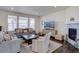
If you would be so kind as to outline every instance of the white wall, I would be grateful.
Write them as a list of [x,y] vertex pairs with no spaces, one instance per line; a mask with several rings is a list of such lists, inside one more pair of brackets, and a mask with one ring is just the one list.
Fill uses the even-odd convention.
[[70,17],[74,17],[76,22],[79,22],[79,7],[77,6],[73,6],[75,7],[71,7],[66,10],[66,15],[65,13],[66,19],[67,24],[69,21],[70,23]]
[[[42,20],[40,21],[45,20],[49,18],[50,20],[50,18],[56,22],[56,29],[57,29],[59,33],[64,34],[65,34],[65,23],[66,23],[70,22],[70,18],[73,17],[74,17],[76,22],[79,22],[79,7],[70,7],[64,10],[53,13],[51,11],[51,14],[44,16],[40,19]],[[41,31],[43,28],[43,27],[40,23],[41,28],[42,26]]]
[[36,21],[35,26],[37,34],[39,31],[40,33],[40,27],[41,29],[40,24],[40,17],[36,17]]
[[40,27],[41,26],[37,24],[41,24],[39,23],[40,19],[39,21],[40,17],[38,16],[30,15],[26,14],[18,13],[13,12],[3,11],[0,10],[0,26],[7,27],[8,23],[7,25],[8,21],[8,15],[20,16],[27,17],[35,17],[35,26],[36,24],[35,28],[37,32],[39,31]]
[[[53,13],[42,17],[41,20],[51,19],[55,21],[55,26],[59,33],[63,33],[63,32],[64,27],[63,29],[64,25],[63,25],[65,21],[65,15],[64,17],[65,11],[61,11],[59,12]],[[42,28],[43,30],[43,27]]]

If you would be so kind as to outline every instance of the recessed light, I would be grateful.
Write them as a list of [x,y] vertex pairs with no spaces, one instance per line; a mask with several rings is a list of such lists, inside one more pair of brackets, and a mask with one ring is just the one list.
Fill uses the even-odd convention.
[[11,10],[14,10],[13,6],[12,8],[11,6]]
[[56,8],[57,8],[57,6],[53,6]]

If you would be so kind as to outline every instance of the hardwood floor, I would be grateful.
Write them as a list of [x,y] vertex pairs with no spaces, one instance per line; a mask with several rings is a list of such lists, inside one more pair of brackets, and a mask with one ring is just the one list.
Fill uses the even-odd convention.
[[51,40],[53,40],[59,43],[62,43],[64,45],[53,52],[51,53],[79,53],[79,49],[78,49],[74,47],[70,44],[67,42],[63,43],[63,41],[59,41],[51,38]]

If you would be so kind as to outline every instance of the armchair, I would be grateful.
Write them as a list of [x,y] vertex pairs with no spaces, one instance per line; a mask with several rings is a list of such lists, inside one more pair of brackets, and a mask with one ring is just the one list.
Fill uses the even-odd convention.
[[49,32],[49,33],[44,36],[46,37],[38,38],[38,40],[33,40],[32,43],[32,51],[35,52],[43,53],[48,52],[49,41],[51,34],[51,32]]

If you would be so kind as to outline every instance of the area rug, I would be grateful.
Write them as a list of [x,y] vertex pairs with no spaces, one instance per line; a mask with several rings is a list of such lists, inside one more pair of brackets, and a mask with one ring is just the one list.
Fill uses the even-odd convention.
[[[53,41],[50,40],[49,48],[48,53],[52,53],[53,52],[62,46],[63,45],[57,42]],[[32,47],[31,44],[29,49],[27,48],[21,50],[21,53],[34,53],[36,52],[32,52]],[[28,51],[25,51],[26,50]]]
[[56,50],[62,46],[62,44],[54,41],[50,41],[49,49],[48,53],[54,52]]

